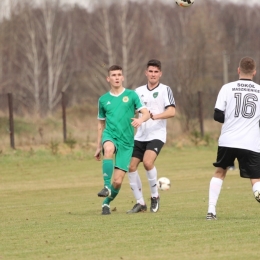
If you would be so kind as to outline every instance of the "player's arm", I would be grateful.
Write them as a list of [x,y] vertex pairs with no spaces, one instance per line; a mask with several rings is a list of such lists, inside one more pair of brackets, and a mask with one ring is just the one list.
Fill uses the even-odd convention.
[[214,113],[214,120],[221,123],[224,123],[225,119],[225,116],[224,111],[218,110],[220,109],[215,108]]
[[167,119],[175,116],[175,102],[171,88],[167,86],[167,87],[163,93],[164,101],[164,105],[165,109],[162,113],[158,114],[155,114],[151,113],[151,118],[152,120]]
[[145,107],[144,107],[140,109],[139,112],[140,114],[141,112],[142,116],[138,118],[132,118],[132,120],[133,120],[131,124],[135,127],[137,127],[141,125],[141,124],[149,119],[150,119],[150,114],[147,108]]
[[145,107],[139,110],[139,111],[142,115],[142,117],[140,118],[142,121],[143,122],[148,121],[146,120],[150,119],[150,114],[147,108]]
[[151,119],[155,120],[162,119],[167,119],[175,116],[175,108],[172,104],[172,106],[168,106],[164,112],[159,114],[155,115],[151,113],[150,115]]
[[98,120],[97,133],[97,146],[96,151],[94,155],[94,156],[98,161],[101,160],[102,143],[101,142],[102,138],[102,134],[105,127],[105,120]]
[[228,89],[227,85],[224,85],[220,90],[217,98],[214,110],[214,117],[213,115],[214,120],[220,123],[224,123],[225,119],[225,113],[227,102],[227,95],[228,97],[227,89]]

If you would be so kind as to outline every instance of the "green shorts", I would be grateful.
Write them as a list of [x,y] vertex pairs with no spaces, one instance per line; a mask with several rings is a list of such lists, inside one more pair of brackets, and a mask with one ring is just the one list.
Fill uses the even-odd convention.
[[133,148],[133,146],[126,145],[121,143],[117,140],[113,138],[108,134],[106,133],[105,135],[103,132],[102,139],[102,146],[106,141],[110,141],[114,144],[115,148],[115,160],[114,167],[118,168],[128,173],[130,161],[132,156]]

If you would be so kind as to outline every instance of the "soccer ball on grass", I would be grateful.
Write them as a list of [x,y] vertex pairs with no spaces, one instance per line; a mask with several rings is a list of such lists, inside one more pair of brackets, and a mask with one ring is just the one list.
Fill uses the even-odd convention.
[[163,191],[169,190],[171,186],[170,180],[169,179],[165,177],[162,177],[157,180],[157,185],[158,189],[159,189]]
[[256,200],[260,203],[260,193],[257,189],[254,193],[254,196]]
[[179,6],[183,7],[187,7],[191,6],[194,2],[196,0],[175,0],[176,4]]

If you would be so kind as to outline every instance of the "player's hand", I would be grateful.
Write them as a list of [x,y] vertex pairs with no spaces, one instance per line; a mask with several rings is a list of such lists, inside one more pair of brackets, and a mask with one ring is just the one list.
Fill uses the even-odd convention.
[[136,128],[140,126],[142,123],[143,122],[141,118],[131,118],[131,120],[133,120],[131,124],[133,126]]
[[153,121],[154,120],[153,115],[149,110],[150,116],[150,117]]
[[97,148],[96,152],[95,152],[94,156],[97,161],[100,161],[101,159],[101,148]]

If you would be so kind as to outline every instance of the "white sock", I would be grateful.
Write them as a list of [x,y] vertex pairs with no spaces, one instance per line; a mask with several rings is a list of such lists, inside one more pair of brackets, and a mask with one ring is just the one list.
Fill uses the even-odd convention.
[[157,171],[155,167],[154,168],[148,171],[146,171],[146,174],[149,182],[151,194],[151,197],[157,197],[159,196],[158,192],[157,181]]
[[260,190],[260,182],[256,182],[253,186],[252,188],[253,192],[253,193],[258,190],[259,192]]
[[128,175],[130,186],[133,192],[135,198],[138,204],[139,202],[141,205],[145,205],[145,203],[143,197],[142,191],[143,190],[139,189],[140,184],[142,187],[141,182],[141,181],[137,171],[133,172],[129,172]]
[[213,176],[210,182],[209,189],[209,200],[208,213],[214,213],[212,214],[216,215],[216,206],[219,196],[223,182],[224,181],[220,179]]
[[140,178],[140,174],[139,176],[138,171],[135,172],[137,172],[136,177],[136,181],[138,189],[142,192],[142,183]]

